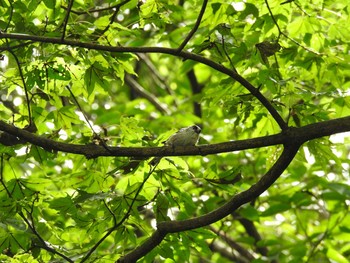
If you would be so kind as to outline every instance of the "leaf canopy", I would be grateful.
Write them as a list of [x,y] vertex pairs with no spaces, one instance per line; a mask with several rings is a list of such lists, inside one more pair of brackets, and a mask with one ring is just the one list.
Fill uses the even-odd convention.
[[[338,132],[350,131],[349,62],[349,4],[345,1],[250,1],[234,2],[220,1],[113,0],[95,1],[2,0],[0,7],[0,100],[0,183],[0,262],[11,262],[151,262],[350,262],[349,198],[349,137]],[[163,148],[150,149],[159,145],[178,129],[198,123],[203,128],[199,145],[208,144],[217,154],[204,155],[200,148],[175,149],[155,167],[150,167],[146,158],[165,153]],[[281,134],[282,142],[277,140],[265,147],[251,146],[249,139],[271,140],[269,136]],[[113,147],[137,148],[139,155],[119,154]],[[305,132],[304,141],[294,136],[293,131]],[[86,146],[84,154],[77,154],[75,146]],[[329,124],[336,120],[340,129],[330,130]],[[88,149],[94,149],[108,154],[93,155]],[[60,143],[68,145],[66,150],[56,150]],[[9,132],[13,126],[21,129],[18,134]],[[237,207],[232,201],[245,199]],[[243,146],[237,150],[234,146],[241,142]],[[214,220],[224,209],[226,214]],[[49,144],[41,144],[43,137]],[[231,146],[233,150],[220,150]]]

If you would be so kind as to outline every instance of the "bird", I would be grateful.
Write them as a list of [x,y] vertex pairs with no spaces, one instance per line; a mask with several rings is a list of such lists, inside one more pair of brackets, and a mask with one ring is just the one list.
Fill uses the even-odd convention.
[[[186,127],[181,129],[172,135],[165,141],[162,143],[166,146],[176,147],[179,146],[194,146],[198,142],[200,133],[201,133],[201,129],[200,127],[196,125],[191,125],[193,126]],[[155,157],[148,163],[152,166],[156,166],[160,161],[162,157]]]

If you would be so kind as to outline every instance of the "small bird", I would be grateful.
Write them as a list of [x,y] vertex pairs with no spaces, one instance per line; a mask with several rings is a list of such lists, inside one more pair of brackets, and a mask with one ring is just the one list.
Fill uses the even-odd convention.
[[[197,143],[199,139],[199,135],[201,131],[200,127],[196,125],[194,125],[189,127],[183,128],[178,131],[172,135],[165,141],[162,143],[166,146],[170,146],[174,147],[181,146],[193,146]],[[160,161],[162,157],[155,157],[148,163],[153,166],[157,165]]]

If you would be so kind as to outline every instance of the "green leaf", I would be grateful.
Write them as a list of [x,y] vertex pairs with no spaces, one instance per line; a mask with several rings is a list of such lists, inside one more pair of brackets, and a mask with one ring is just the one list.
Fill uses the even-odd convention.
[[64,214],[75,214],[76,212],[76,208],[71,197],[67,195],[64,197],[56,198],[50,201],[50,205],[49,207],[56,210],[61,212]]
[[349,260],[344,256],[340,253],[339,252],[337,249],[332,248],[328,248],[327,251],[327,257],[328,255],[329,259],[331,259],[337,262],[342,263],[349,263]]
[[250,206],[244,206],[246,207],[242,207],[239,211],[239,214],[245,218],[252,221],[258,221],[259,219],[259,213],[254,207]]
[[169,201],[166,195],[160,193],[157,195],[156,204],[153,208],[156,218],[157,222],[166,221],[170,220],[170,219],[167,215],[167,214],[169,207],[170,202]]
[[69,81],[71,78],[69,71],[65,69],[62,65],[59,65],[55,67],[48,67],[47,69],[47,73],[49,78],[52,79],[62,80]]
[[265,211],[261,213],[261,216],[264,217],[275,215],[279,213],[285,212],[291,208],[290,204],[286,203],[276,203],[278,204],[273,204],[268,207]]
[[144,3],[141,4],[143,5],[140,5],[141,16],[144,18],[147,18],[152,16],[153,14],[158,13],[158,6],[156,1],[152,0],[151,0]]
[[99,17],[94,23],[95,26],[100,29],[105,29],[103,28],[107,27],[110,22],[110,16],[101,16],[103,17]]
[[87,69],[84,77],[84,81],[86,86],[86,90],[87,90],[89,96],[94,93],[95,89],[98,87],[105,89],[107,84],[104,79],[103,72],[99,68],[103,69],[103,67],[101,68],[101,65],[97,62],[96,62]]
[[56,6],[56,0],[45,0],[43,1],[46,7],[50,9],[54,9]]

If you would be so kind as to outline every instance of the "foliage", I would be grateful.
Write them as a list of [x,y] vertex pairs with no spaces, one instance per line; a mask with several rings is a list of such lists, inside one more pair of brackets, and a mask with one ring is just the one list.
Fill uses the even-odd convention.
[[[146,148],[157,146],[179,128],[197,123],[203,130],[199,144],[227,143],[276,134],[294,127],[302,127],[350,116],[349,79],[350,75],[349,56],[350,22],[349,5],[342,1],[273,1],[256,2],[198,1],[132,0],[76,1],[2,0],[0,7],[1,90],[1,120],[29,132],[33,138],[46,138],[53,142],[95,146],[107,150],[109,146],[128,147]],[[148,241],[159,225],[175,220],[195,219],[220,207],[234,196],[248,189],[273,167],[287,144],[299,144],[296,140],[253,149],[248,146],[241,151],[218,151],[216,155],[165,157],[155,169],[139,156],[109,154],[92,158],[89,154],[75,154],[73,150],[57,151],[53,144],[43,147],[35,142],[11,136],[4,140],[6,133],[2,131],[0,188],[0,262],[115,262]],[[273,262],[350,262],[349,198],[349,140],[346,136],[334,135],[305,141],[291,163],[277,181],[262,194],[213,223],[186,231],[167,232],[162,242],[139,257],[141,262]]]

